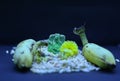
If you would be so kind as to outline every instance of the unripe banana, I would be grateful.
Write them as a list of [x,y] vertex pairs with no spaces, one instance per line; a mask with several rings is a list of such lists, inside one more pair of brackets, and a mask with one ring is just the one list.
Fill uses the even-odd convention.
[[32,39],[28,39],[26,40],[25,40],[19,43],[16,48],[14,55],[13,54],[14,64],[15,64],[19,67],[17,68],[21,68],[20,69],[24,67],[27,68],[31,67],[33,58],[33,56],[31,52],[32,51],[32,47],[35,42],[36,41]]
[[88,41],[86,37],[85,31],[85,27],[83,26],[79,27],[81,28],[74,28],[73,33],[74,31],[74,34],[80,35],[81,40],[83,45],[83,47],[82,51],[85,58],[90,62],[98,66],[102,69],[111,69],[115,68],[116,65],[114,56],[113,55],[110,51],[96,44],[92,43],[88,43]]
[[87,60],[95,64],[103,69],[108,69],[106,68],[111,69],[115,67],[115,61],[114,57],[112,53],[106,49],[96,44],[92,43],[89,43],[84,46],[82,51]]

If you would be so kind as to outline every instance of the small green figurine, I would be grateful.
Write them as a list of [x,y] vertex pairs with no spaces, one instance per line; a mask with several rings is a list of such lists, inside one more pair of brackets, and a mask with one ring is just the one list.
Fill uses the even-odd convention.
[[48,51],[54,53],[55,54],[59,52],[61,46],[65,40],[65,36],[61,34],[55,33],[56,34],[52,34],[49,36],[48,43]]

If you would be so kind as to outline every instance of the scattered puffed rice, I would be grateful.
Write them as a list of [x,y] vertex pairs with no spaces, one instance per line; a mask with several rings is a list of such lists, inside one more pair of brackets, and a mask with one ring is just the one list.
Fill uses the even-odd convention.
[[10,53],[10,54],[14,54],[15,52],[16,51],[12,49]]
[[9,52],[7,49],[6,51],[7,55]]
[[11,60],[14,61],[14,59]]
[[12,47],[12,49],[10,50],[6,50],[7,55],[8,54],[12,54],[11,55],[15,53],[15,51],[16,47]]
[[120,60],[118,59],[116,59],[116,62],[120,62]]
[[46,48],[45,46],[41,48],[41,52],[42,52],[44,53],[46,58],[50,60],[48,61],[43,61],[45,60],[41,61],[38,65],[36,62],[33,63],[31,69],[30,69],[32,72],[41,74],[48,73],[59,72],[57,73],[72,72],[77,72],[81,71],[85,72],[89,72],[93,70],[99,70],[99,68],[93,65],[89,62],[87,62],[87,61],[82,54],[81,50],[80,49],[78,55],[75,56],[67,59],[65,60],[61,60],[59,56],[59,54],[57,54],[55,55],[47,50],[47,46]]

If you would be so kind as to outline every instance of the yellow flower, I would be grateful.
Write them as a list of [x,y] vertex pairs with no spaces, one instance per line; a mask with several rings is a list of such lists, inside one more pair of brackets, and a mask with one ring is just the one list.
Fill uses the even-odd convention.
[[78,47],[76,43],[72,41],[65,41],[60,48],[60,51],[63,55],[62,54],[63,58],[66,58],[74,56],[78,54]]

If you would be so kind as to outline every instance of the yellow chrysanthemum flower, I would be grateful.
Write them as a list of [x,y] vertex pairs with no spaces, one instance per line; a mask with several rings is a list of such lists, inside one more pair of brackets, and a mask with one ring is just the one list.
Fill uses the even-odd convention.
[[60,51],[63,55],[62,54],[63,58],[67,58],[78,54],[78,48],[77,44],[73,41],[65,41],[60,48]]

